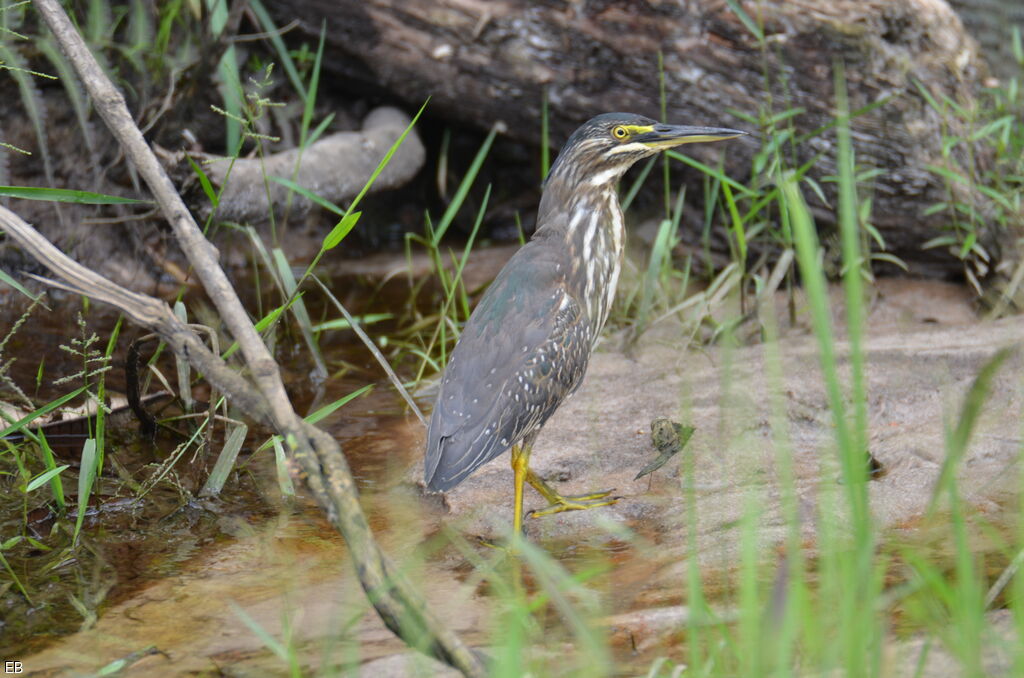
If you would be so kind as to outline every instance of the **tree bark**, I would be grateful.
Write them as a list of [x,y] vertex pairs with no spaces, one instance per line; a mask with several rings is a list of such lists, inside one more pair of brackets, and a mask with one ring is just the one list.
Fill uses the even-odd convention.
[[[668,122],[753,128],[735,113],[799,111],[788,120],[801,143],[785,146],[783,155],[791,168],[813,162],[809,176],[819,181],[836,173],[834,132],[814,132],[834,121],[833,63],[841,59],[846,65],[851,111],[882,101],[886,102],[852,120],[858,166],[883,171],[860,191],[874,200],[872,219],[892,253],[906,260],[915,274],[943,277],[959,273],[963,263],[944,249],[922,249],[922,244],[948,227],[948,214],[925,212],[933,205],[951,199],[947,182],[926,168],[932,164],[967,173],[985,154],[943,158],[943,138],[966,133],[961,123],[934,110],[920,90],[925,87],[937,100],[969,101],[984,72],[975,44],[945,0],[739,0],[747,15],[764,30],[761,42],[724,0],[592,0],[588,2],[507,0],[277,0],[272,9],[281,25],[296,18],[309,39],[320,36],[321,20],[326,19],[325,76],[383,86],[413,106],[431,97],[429,110],[485,129],[501,119],[511,136],[528,143],[539,144],[544,91],[549,99],[552,142],[562,143],[579,123],[602,111],[627,110],[659,118],[659,52],[663,57]],[[727,172],[748,182],[760,141],[750,139],[730,144],[687,147],[687,153],[714,165],[723,153]],[[833,221],[834,190],[823,182],[828,204],[808,196],[821,225]],[[979,242],[994,256],[1008,236],[982,227]],[[954,186],[955,199],[980,204],[980,196],[967,187]]]
[[1014,26],[1024,34],[1024,4],[1019,0],[949,0],[950,4],[960,16],[968,31],[981,45],[984,58],[995,75],[1003,79],[1017,77],[1019,81],[1024,73],[1024,67],[1016,61],[1013,51],[1011,35]]

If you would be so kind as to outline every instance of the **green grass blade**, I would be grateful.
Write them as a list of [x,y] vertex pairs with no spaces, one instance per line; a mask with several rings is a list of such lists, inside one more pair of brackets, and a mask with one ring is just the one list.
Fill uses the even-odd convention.
[[368,384],[334,401],[319,408],[305,417],[304,420],[312,424],[317,423],[351,401],[369,392],[374,386],[374,384]]
[[32,598],[24,586],[20,579],[3,554],[3,550],[0,548],[0,564],[7,572],[16,587],[30,604],[32,604]]
[[39,295],[34,295],[28,290],[4,271],[0,268],[0,282],[9,286],[34,301],[38,299]]
[[279,437],[275,437],[272,442],[274,450],[276,475],[278,486],[283,497],[295,497],[295,491],[290,472],[286,454],[283,447],[282,441]]
[[53,65],[57,72],[60,80],[74,109],[79,128],[88,153],[93,156],[96,147],[93,127],[90,122],[91,104],[83,90],[79,80],[68,60],[56,45],[52,37],[35,40],[35,44]]
[[248,432],[248,426],[240,424],[233,427],[230,433],[225,441],[212,470],[199,494],[200,497],[213,497],[218,496],[223,488],[234,465]]
[[980,370],[964,400],[956,426],[948,435],[947,452],[927,510],[927,515],[933,513],[941,496],[945,493],[950,492],[953,485],[956,469],[966,453],[971,436],[982,411],[983,405],[989,394],[996,374],[1013,352],[1013,348],[1002,348]]
[[674,222],[669,219],[663,219],[660,223],[654,244],[650,253],[647,268],[644,275],[642,283],[640,304],[636,319],[637,335],[646,328],[660,274],[666,260],[670,260],[672,242],[675,235]]
[[[338,318],[314,325],[313,330],[318,333],[329,330],[345,330],[352,329],[353,325],[346,318]],[[353,318],[359,325],[367,325],[391,319],[396,316],[390,313],[379,313],[375,314],[367,314]]]
[[252,631],[269,650],[281,660],[290,664],[292,657],[292,652],[283,644],[279,641],[245,610],[234,601],[230,602],[231,607],[240,620]]
[[[312,424],[316,424],[354,399],[369,392],[374,386],[374,384],[368,384],[332,402],[321,407],[304,417],[304,421]],[[275,435],[262,444],[257,451],[261,451],[271,446],[281,442],[281,437]]]
[[279,62],[283,68],[292,86],[301,99],[306,100],[306,89],[289,51],[283,40],[277,27],[261,0],[250,0],[249,5],[267,36],[272,45],[277,53]]
[[242,103],[242,85],[238,67],[236,49],[234,45],[229,45],[218,63],[217,69],[220,75],[221,83],[220,88],[225,110],[227,115],[223,116],[225,121],[226,147],[229,155],[238,155],[242,148],[242,122],[243,118]]
[[[257,332],[261,333],[277,321],[281,314],[289,308],[294,301],[293,298],[289,303],[276,307],[255,323],[254,327]],[[239,348],[238,342],[233,342],[224,352],[221,357],[225,360],[235,353]],[[300,293],[296,298],[302,297]]]
[[190,155],[185,154],[186,159],[199,181],[203,191],[214,210],[219,206],[219,195],[208,176],[198,163],[196,163]]
[[854,151],[852,143],[847,92],[844,67],[842,61],[837,61],[834,68],[836,105],[839,118],[837,126],[837,150],[839,201],[839,221],[844,267],[843,279],[847,314],[847,331],[850,344],[850,356],[852,379],[852,397],[854,407],[853,448],[857,450],[866,450],[867,421],[862,342],[864,321],[864,295],[861,272],[864,266],[864,260],[860,251],[860,237]]
[[347,213],[351,213],[370,189],[379,175],[387,165],[394,154],[404,141],[408,134],[413,128],[428,105],[430,99],[427,99],[413,117],[409,124],[387,151],[362,189],[356,196],[348,208]]
[[83,386],[54,400],[28,414],[16,421],[12,422],[4,411],[0,408],[0,416],[10,424],[6,429],[0,430],[0,439],[17,432],[21,432],[35,441],[35,435],[24,428],[29,424],[36,419],[60,407],[69,401],[85,392],[87,386]]
[[357,224],[362,212],[347,213],[332,229],[324,240],[322,246],[322,251],[327,251],[339,245]]
[[317,141],[321,137],[323,133],[333,121],[335,117],[335,113],[330,113],[318,124],[308,136],[306,141],[307,145],[311,145]]
[[25,494],[32,492],[48,482],[52,480],[56,480],[59,474],[69,467],[66,463],[58,467],[52,468],[39,474],[28,483],[24,490]]
[[731,228],[737,247],[738,261],[745,269],[747,260],[747,239],[744,227],[744,222],[740,215],[733,193],[730,187],[727,183],[722,183],[722,190],[731,220]]
[[40,201],[101,205],[134,204],[151,204],[151,201],[141,200],[86,191],[40,187],[16,186],[0,186],[0,196]]
[[844,444],[850,440],[844,404],[836,373],[835,342],[831,327],[826,281],[818,257],[820,248],[814,225],[808,208],[793,176],[783,178],[782,196],[793,228],[798,262],[808,299],[814,331],[818,341],[821,362],[826,379],[827,392],[840,445]]
[[[241,152],[242,134],[242,85],[238,67],[237,52],[234,44],[229,44],[222,54],[217,66],[217,70],[220,77],[220,89],[225,111],[226,137],[226,147],[231,155]],[[208,11],[210,33],[216,38],[220,38],[225,30],[228,19],[228,4],[222,0],[206,0],[205,4]]]
[[[175,355],[175,369],[178,387],[178,394],[184,408],[185,412],[190,413],[194,411],[194,400],[192,395],[191,378],[191,364],[181,356]],[[183,325],[188,325],[188,312],[184,303],[179,300],[173,305],[173,313]]]
[[282,249],[274,247],[272,251],[273,260],[277,268],[278,276],[284,287],[284,291],[289,300],[293,300],[290,309],[298,325],[304,340],[310,350],[316,366],[313,374],[315,378],[326,378],[327,370],[322,352],[313,335],[312,324],[307,308],[303,299],[297,293],[297,281]]
[[438,223],[433,234],[432,243],[436,248],[460,209],[497,135],[498,127],[493,127],[478,151],[458,188],[441,219]]
[[82,451],[78,482],[77,513],[73,538],[76,545],[88,508],[89,500],[96,476],[96,441],[92,437],[85,441]]
[[[866,394],[862,345],[863,329],[865,321],[863,279],[865,264],[861,251],[855,166],[844,65],[840,59],[834,65],[834,83],[837,113],[837,153],[839,193],[839,223],[843,257],[843,279],[847,317],[847,334],[850,345],[851,395],[853,407],[853,423],[849,430],[850,440],[840,446],[844,486],[852,511],[854,557],[847,560],[841,607],[843,615],[851,620],[843,629],[847,675],[868,675],[867,666],[876,664],[879,658],[878,639],[880,632],[870,615],[856,615],[863,600],[877,595],[879,583],[873,571],[874,541],[866,479],[867,431]],[[873,657],[865,658],[864,648],[872,648]]]
[[322,197],[288,178],[277,176],[269,176],[268,179],[286,187],[299,194],[323,208],[340,216],[346,216],[346,211],[333,202]]
[[709,176],[713,177],[724,184],[728,184],[742,196],[747,197],[756,197],[758,194],[737,181],[731,178],[722,171],[711,167],[701,162],[683,154],[675,151],[670,150],[665,152],[666,155],[696,169]]
[[[59,512],[62,516],[66,510],[66,501],[63,489],[63,485],[60,477],[54,475],[51,480],[50,485],[51,494]],[[40,431],[36,441],[39,446],[42,453],[45,467],[51,471],[57,468],[55,456],[49,444],[44,432]]]
[[316,103],[326,32],[326,18],[322,22],[318,46],[310,76],[310,80],[306,96],[303,97],[304,106],[300,130],[300,147],[307,147],[308,135]]
[[623,197],[620,202],[620,207],[623,212],[626,212],[645,181],[657,160],[656,155],[647,160]]
[[726,0],[727,4],[732,10],[751,34],[756,38],[759,43],[765,43],[765,36],[760,26],[755,22],[751,18],[736,0]]

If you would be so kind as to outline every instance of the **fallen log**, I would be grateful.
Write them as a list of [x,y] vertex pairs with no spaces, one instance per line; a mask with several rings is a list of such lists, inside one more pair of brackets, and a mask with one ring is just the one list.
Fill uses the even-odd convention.
[[[975,44],[945,0],[742,0],[747,17],[740,17],[722,0],[665,1],[543,2],[515,0],[277,0],[271,7],[281,25],[296,18],[307,40],[317,37],[326,18],[325,78],[383,86],[413,106],[431,97],[430,111],[486,129],[500,119],[514,138],[538,144],[545,91],[550,107],[551,140],[559,145],[577,125],[599,111],[630,110],[659,118],[659,52],[662,56],[669,121],[751,128],[732,111],[753,115],[797,111],[783,126],[793,125],[794,138],[810,137],[784,150],[791,167],[814,162],[810,176],[819,181],[836,173],[834,133],[813,133],[834,120],[833,65],[839,59],[846,65],[851,111],[884,101],[851,122],[859,167],[883,170],[860,190],[873,198],[872,222],[884,237],[889,251],[908,263],[913,274],[942,277],[960,274],[964,263],[946,249],[923,249],[921,245],[949,227],[949,214],[928,209],[951,198],[948,182],[927,168],[936,165],[967,173],[986,160],[983,152],[943,157],[943,139],[968,133],[963,124],[934,110],[924,93],[968,103],[985,73]],[[724,160],[732,176],[748,182],[758,142],[735,143]],[[978,241],[994,259],[1013,237],[983,223]],[[825,181],[826,203],[808,195],[821,226],[833,221],[834,188]],[[971,188],[953,184],[954,199],[980,205],[985,201]],[[716,163],[722,150],[709,146],[691,151],[701,161]],[[682,235],[691,241],[700,234],[692,230]]]

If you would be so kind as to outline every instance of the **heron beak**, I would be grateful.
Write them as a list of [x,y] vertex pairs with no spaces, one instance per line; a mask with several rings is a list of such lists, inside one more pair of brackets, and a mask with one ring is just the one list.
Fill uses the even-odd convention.
[[657,124],[648,131],[637,136],[634,140],[644,144],[651,148],[663,149],[690,143],[709,142],[731,139],[749,134],[747,132],[726,128],[688,126]]

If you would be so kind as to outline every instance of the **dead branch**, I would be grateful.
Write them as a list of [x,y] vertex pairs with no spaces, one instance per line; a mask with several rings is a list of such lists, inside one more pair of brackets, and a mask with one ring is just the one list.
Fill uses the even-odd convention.
[[434,656],[470,676],[483,676],[486,672],[480,659],[428,609],[420,596],[382,553],[370,530],[351,473],[335,439],[299,418],[290,403],[278,368],[217,261],[215,248],[207,241],[134,122],[122,96],[107,77],[56,0],[35,0],[34,4],[84,84],[100,114],[155,197],[174,232],[178,242],[242,352],[256,388],[210,353],[195,334],[177,320],[164,302],[123,289],[70,260],[15,215],[5,210],[0,224],[35,257],[67,281],[67,287],[114,305],[135,321],[159,333],[176,353],[188,360],[251,417],[270,423],[283,437],[315,498],[350,546],[360,582],[385,624],[409,645]]

